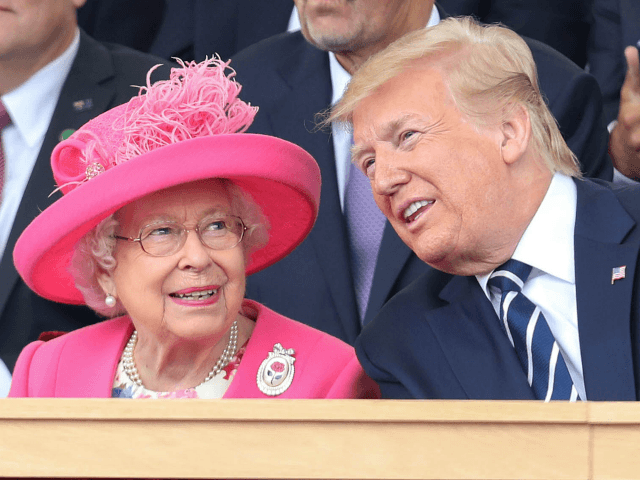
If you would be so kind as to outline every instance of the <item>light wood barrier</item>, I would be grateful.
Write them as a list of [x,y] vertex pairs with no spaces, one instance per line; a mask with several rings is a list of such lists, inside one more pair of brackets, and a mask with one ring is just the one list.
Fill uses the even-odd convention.
[[568,403],[452,401],[278,400],[177,400],[67,399],[0,399],[0,477],[85,478],[183,478],[438,479],[640,479],[640,403]]

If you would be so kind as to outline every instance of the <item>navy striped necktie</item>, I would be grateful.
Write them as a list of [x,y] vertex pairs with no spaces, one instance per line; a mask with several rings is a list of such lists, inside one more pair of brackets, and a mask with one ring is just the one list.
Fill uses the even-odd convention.
[[546,401],[553,400],[577,400],[578,396],[569,373],[563,356],[542,312],[521,291],[533,267],[516,260],[509,260],[492,273],[488,282],[488,286],[499,290],[501,294],[500,307],[500,317],[501,323],[514,348],[536,398]]

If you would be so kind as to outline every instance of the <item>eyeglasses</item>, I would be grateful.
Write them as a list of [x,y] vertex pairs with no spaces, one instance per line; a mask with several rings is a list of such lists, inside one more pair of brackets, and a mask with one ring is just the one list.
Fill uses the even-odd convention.
[[114,235],[116,239],[139,243],[143,251],[150,255],[160,257],[172,255],[181,249],[186,242],[188,231],[195,230],[202,244],[214,250],[224,250],[233,248],[241,242],[247,228],[239,217],[228,215],[214,214],[205,217],[192,229],[186,229],[184,225],[175,222],[163,221],[147,225],[142,228],[137,238],[126,237]]

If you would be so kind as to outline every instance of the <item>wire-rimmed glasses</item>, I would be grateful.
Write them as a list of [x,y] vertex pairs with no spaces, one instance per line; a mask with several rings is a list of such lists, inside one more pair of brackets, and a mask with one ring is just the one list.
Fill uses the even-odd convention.
[[114,235],[114,238],[131,242],[138,242],[144,252],[150,255],[159,257],[172,255],[178,251],[184,246],[189,231],[194,230],[203,245],[215,250],[225,250],[233,248],[241,242],[247,229],[240,217],[222,214],[213,214],[202,218],[192,230],[179,223],[170,221],[159,221],[145,226],[141,229],[138,237],[134,238]]

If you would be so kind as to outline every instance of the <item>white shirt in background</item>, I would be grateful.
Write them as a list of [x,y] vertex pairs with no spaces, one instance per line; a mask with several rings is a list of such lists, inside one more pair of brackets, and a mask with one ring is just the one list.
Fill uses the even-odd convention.
[[[77,29],[74,39],[69,47],[57,58],[38,71],[24,83],[17,88],[0,97],[10,116],[12,123],[2,130],[2,141],[5,157],[5,183],[3,191],[3,199],[0,205],[0,259],[1,261],[20,204],[56,107],[60,93],[79,49],[80,35]],[[51,193],[55,189],[53,176],[51,182]]]

